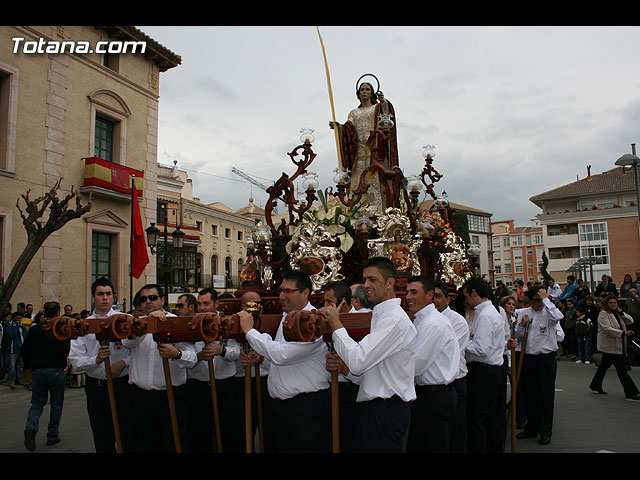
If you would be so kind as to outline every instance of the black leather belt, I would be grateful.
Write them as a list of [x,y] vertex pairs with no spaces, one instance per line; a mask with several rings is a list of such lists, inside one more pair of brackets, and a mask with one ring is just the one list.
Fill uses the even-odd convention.
[[453,382],[452,383],[444,385],[415,385],[416,390],[417,392],[422,391],[433,392],[438,391],[442,391],[446,390],[451,389],[454,387]]
[[[106,387],[107,385],[107,380],[105,379],[97,379],[92,377],[86,376],[86,381],[87,383],[91,383],[98,386],[99,387]],[[124,375],[126,376],[114,378],[113,381],[114,384],[119,383],[127,383],[128,381],[128,375]]]

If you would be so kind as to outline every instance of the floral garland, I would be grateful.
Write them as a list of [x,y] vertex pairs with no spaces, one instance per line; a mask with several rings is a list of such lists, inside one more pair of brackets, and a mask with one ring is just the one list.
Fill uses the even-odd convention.
[[454,231],[450,224],[443,219],[438,212],[420,209],[416,214],[416,221],[419,227],[421,223],[429,223],[434,227],[430,234],[426,235],[425,241],[428,246],[436,250],[446,246],[447,240],[447,235],[454,232]]
[[332,196],[328,191],[322,192],[321,190],[317,192],[320,200],[320,204],[313,205],[303,216],[303,221],[296,227],[292,233],[292,237],[285,247],[288,254],[291,253],[292,249],[298,241],[300,230],[304,223],[317,223],[325,225],[330,233],[340,240],[340,248],[343,252],[347,252],[351,248],[355,242],[356,236],[356,223],[366,208],[361,203],[351,209],[342,204],[339,198]]

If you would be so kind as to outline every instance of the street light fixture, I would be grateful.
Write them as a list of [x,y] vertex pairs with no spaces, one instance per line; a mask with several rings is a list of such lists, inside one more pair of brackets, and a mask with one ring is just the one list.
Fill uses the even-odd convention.
[[631,144],[632,150],[632,154],[626,154],[620,157],[615,163],[616,165],[624,167],[627,166],[632,166],[634,171],[634,175],[636,191],[636,206],[638,211],[639,223],[639,230],[640,228],[640,185],[639,170],[640,158],[636,154],[635,144]]

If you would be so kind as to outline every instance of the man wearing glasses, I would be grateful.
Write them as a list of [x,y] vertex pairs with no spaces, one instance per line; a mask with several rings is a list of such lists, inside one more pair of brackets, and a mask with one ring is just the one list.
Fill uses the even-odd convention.
[[191,294],[187,293],[178,297],[178,302],[176,305],[176,312],[177,316],[194,316],[197,312],[197,300],[195,296]]
[[[124,339],[121,344],[132,351],[129,372],[129,383],[133,385],[132,400],[132,419],[134,435],[133,450],[142,453],[171,453],[175,452],[163,363],[163,358],[169,359],[170,371],[181,439],[181,443],[185,444],[186,393],[185,388],[187,377],[186,369],[196,363],[196,354],[193,343],[184,342],[174,343],[156,343],[152,334],[148,333],[133,339]],[[155,316],[161,321],[174,314],[163,310],[164,300],[162,287],[155,284],[146,284],[139,292],[139,303],[143,316]]]
[[517,340],[522,340],[525,328],[528,324],[528,331],[527,342],[523,353],[522,376],[527,422],[524,430],[517,435],[518,439],[532,438],[540,435],[539,442],[542,446],[550,443],[553,419],[556,371],[557,370],[558,326],[563,317],[562,312],[549,300],[547,292],[539,286],[534,286],[525,293],[531,301],[531,306],[518,311],[518,318],[522,319],[516,328],[515,335]]
[[309,342],[289,342],[284,339],[283,322],[289,312],[303,310],[314,310],[308,299],[313,289],[309,276],[303,272],[294,270],[284,273],[278,292],[283,316],[274,339],[267,333],[260,333],[253,328],[254,319],[249,313],[242,311],[238,313],[241,328],[251,348],[271,362],[268,381],[268,391],[273,400],[272,404],[275,426],[276,450],[280,452],[330,453],[331,449],[330,374],[325,368],[325,357],[328,349],[322,337]]

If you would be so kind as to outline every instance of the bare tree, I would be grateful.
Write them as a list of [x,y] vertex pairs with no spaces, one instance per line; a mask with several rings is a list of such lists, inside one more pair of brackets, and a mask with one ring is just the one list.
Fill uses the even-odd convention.
[[[30,189],[17,200],[16,205],[21,215],[24,227],[27,233],[27,243],[0,289],[0,312],[4,311],[29,264],[46,239],[54,232],[60,229],[70,221],[74,219],[79,218],[91,209],[91,197],[86,205],[81,205],[78,191],[71,187],[71,192],[61,199],[57,194],[62,180],[61,177],[51,189],[42,196],[32,200],[29,197]],[[75,197],[75,209],[70,209],[69,204]],[[22,209],[20,203],[21,198],[26,206]],[[49,214],[45,221],[46,213]]]

